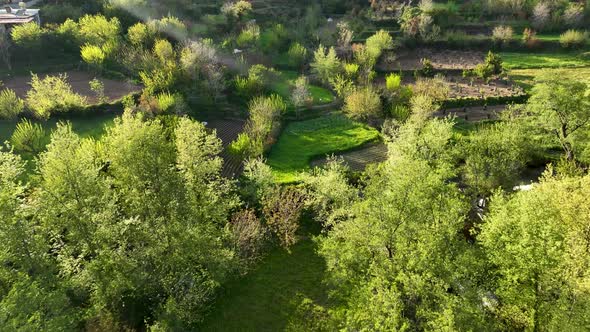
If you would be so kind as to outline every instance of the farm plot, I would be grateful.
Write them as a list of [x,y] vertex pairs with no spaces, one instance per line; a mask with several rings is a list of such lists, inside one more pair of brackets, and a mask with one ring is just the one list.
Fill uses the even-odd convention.
[[422,68],[421,59],[426,58],[430,60],[434,68],[440,70],[455,70],[472,69],[478,64],[484,61],[486,53],[477,51],[447,50],[437,50],[426,48],[395,54],[395,60],[391,60],[391,57],[386,54],[381,62],[377,66],[377,70],[384,71],[414,70]]
[[[137,92],[141,90],[140,86],[128,82],[99,77],[88,72],[76,71],[65,72],[67,80],[72,87],[73,91],[87,97],[90,103],[96,103],[97,99],[96,95],[90,88],[89,81],[93,80],[95,77],[104,83],[104,91],[105,95],[111,102],[117,100],[130,93]],[[14,90],[17,95],[21,97],[25,97],[27,92],[30,88],[31,75],[22,75],[3,80],[4,87]],[[61,72],[49,73],[39,74],[39,78],[43,78],[49,75],[55,76],[65,73]]]
[[379,132],[375,129],[364,124],[352,121],[339,114],[334,114],[329,116],[298,122],[290,123],[284,130],[276,143],[272,148],[268,157],[268,163],[272,168],[277,181],[284,183],[297,181],[299,173],[310,168],[310,163],[313,158],[324,156],[353,149],[379,138]]
[[[346,165],[353,171],[362,171],[370,164],[382,162],[387,159],[387,146],[383,143],[371,143],[359,149],[337,154],[335,156],[343,159]],[[323,158],[316,159],[311,162],[311,167],[323,167],[328,161],[328,157],[321,157]]]
[[581,67],[590,66],[590,58],[586,57],[578,53],[531,53],[509,52],[502,52],[500,55],[504,62],[503,64],[505,69],[520,69],[543,68]]
[[552,76],[559,77],[568,77],[581,82],[590,83],[590,67],[583,68],[568,68],[546,69],[515,69],[510,71],[509,74],[512,80],[526,90],[530,90],[534,83],[536,77],[545,72]]
[[242,159],[238,156],[228,153],[227,146],[236,139],[238,135],[242,132],[245,122],[240,120],[225,119],[223,120],[214,120],[207,123],[207,127],[216,131],[217,135],[222,141],[224,149],[221,154],[224,161],[222,175],[226,177],[232,178],[240,175],[243,169]]

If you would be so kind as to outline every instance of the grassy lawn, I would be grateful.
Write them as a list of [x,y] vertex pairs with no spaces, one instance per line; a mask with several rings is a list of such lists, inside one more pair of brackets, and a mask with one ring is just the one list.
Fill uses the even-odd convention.
[[569,77],[578,81],[584,81],[590,84],[590,67],[583,68],[564,68],[542,69],[518,69],[510,70],[509,74],[513,81],[514,81],[521,86],[527,91],[531,89],[534,83],[534,79],[540,74],[545,71],[550,73],[558,77]]
[[301,319],[296,314],[296,309],[302,298],[308,298],[317,303],[322,304],[327,302],[327,290],[322,284],[325,268],[325,261],[317,255],[315,243],[308,239],[299,243],[292,248],[290,253],[282,249],[278,249],[272,252],[259,263],[258,267],[243,278],[239,278],[227,284],[223,292],[218,297],[213,310],[199,331],[284,331],[289,323]]
[[[283,71],[279,73],[279,80],[273,83],[272,88],[275,92],[287,100],[290,100],[292,91],[294,84],[295,80],[299,77],[299,73],[292,71]],[[334,101],[334,97],[332,93],[327,89],[313,85],[309,85],[309,90],[313,98],[314,105],[319,105],[326,104],[330,103]]]
[[502,52],[500,54],[504,62],[504,67],[507,69],[520,69],[543,68],[575,67],[579,67],[590,66],[590,58],[583,59],[578,53],[529,53],[507,52]]
[[[543,41],[559,41],[560,38],[560,34],[558,33],[556,34],[537,34],[536,37],[538,40]],[[521,41],[523,36],[521,33],[518,33],[513,35],[513,40],[517,41]]]
[[376,140],[379,136],[378,130],[368,126],[348,119],[341,115],[331,115],[326,117],[291,123],[285,128],[277,142],[272,148],[268,157],[268,163],[273,169],[278,182],[297,182],[299,172],[308,169],[310,161],[315,157],[323,156],[327,154],[349,150],[360,146],[368,142]]

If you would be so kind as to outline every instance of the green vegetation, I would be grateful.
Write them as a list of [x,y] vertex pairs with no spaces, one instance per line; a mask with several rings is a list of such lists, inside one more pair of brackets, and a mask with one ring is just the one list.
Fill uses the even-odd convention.
[[507,69],[520,69],[543,68],[572,67],[579,67],[590,66],[590,59],[583,57],[577,53],[527,53],[505,52],[501,52],[500,55],[504,62],[504,67]]
[[558,68],[548,69],[544,68],[532,69],[518,69],[510,70],[509,72],[510,78],[528,91],[533,87],[535,78],[544,73],[548,73],[553,76],[571,79],[576,81],[590,83],[590,67],[585,67],[583,68]]
[[272,148],[268,157],[268,163],[272,168],[278,182],[292,182],[299,179],[298,173],[309,168],[310,161],[315,157],[320,157],[332,153],[353,149],[378,138],[379,134],[376,130],[360,123],[349,120],[340,115],[332,115],[321,118],[290,123],[283,131],[277,142]]
[[[290,71],[282,71],[278,73],[279,79],[275,82],[271,82],[271,90],[278,94],[287,100],[291,98],[292,90],[294,89],[296,80],[299,76],[296,72]],[[328,104],[334,101],[334,96],[329,90],[319,86],[313,85],[309,85],[308,88],[311,95],[313,99],[313,104],[316,105]]]

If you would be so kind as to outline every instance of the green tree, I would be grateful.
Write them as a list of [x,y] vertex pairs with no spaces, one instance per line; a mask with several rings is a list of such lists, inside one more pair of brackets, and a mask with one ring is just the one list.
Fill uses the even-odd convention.
[[0,118],[5,119],[13,119],[20,115],[24,109],[24,104],[23,100],[19,98],[13,90],[9,89],[5,89],[0,92]]
[[590,192],[590,176],[582,178],[545,178],[531,189],[508,196],[498,194],[493,198],[489,213],[478,237],[491,265],[487,279],[492,293],[486,297],[486,308],[496,319],[500,330],[565,331],[584,330],[590,323],[590,297],[588,265],[590,261],[588,230],[590,226],[590,211],[587,202]]
[[19,152],[24,152],[33,154],[33,155],[39,152],[43,149],[45,142],[45,131],[41,125],[42,124],[30,122],[27,118],[18,123],[13,134],[12,135],[10,141],[15,150]]
[[527,104],[527,110],[531,115],[535,126],[543,129],[558,139],[567,160],[574,160],[574,151],[572,145],[572,134],[581,129],[587,127],[590,122],[590,88],[587,83],[554,75],[549,73],[539,75],[531,92],[532,95]]
[[339,73],[341,66],[340,60],[337,57],[335,49],[331,46],[328,50],[322,45],[320,45],[314,54],[314,59],[311,66],[313,72],[319,79],[325,83],[328,83],[332,77]]
[[117,44],[121,30],[121,26],[119,21],[116,17],[108,19],[102,15],[86,15],[79,19],[79,29],[78,34],[81,39],[81,44],[89,44],[98,46],[102,46],[106,44]]
[[40,51],[42,44],[42,39],[44,34],[44,30],[36,23],[25,23],[27,24],[17,25],[11,30],[11,37],[15,44],[30,53],[31,57],[36,52]]
[[87,98],[72,91],[72,87],[67,81],[67,75],[50,76],[40,79],[36,74],[32,74],[31,79],[31,88],[27,93],[26,103],[27,107],[33,111],[38,118],[47,119],[51,113],[58,112],[66,112],[84,107],[87,103]]

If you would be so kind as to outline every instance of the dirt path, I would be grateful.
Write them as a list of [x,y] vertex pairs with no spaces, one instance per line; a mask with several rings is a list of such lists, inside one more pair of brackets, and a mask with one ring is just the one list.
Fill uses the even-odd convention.
[[[140,91],[141,87],[137,85],[127,82],[100,77],[87,72],[77,71],[67,71],[67,80],[72,87],[73,91],[84,96],[88,97],[89,102],[93,103],[97,101],[95,93],[90,89],[89,82],[96,77],[97,78],[104,83],[105,95],[111,101],[117,100],[130,93]],[[26,75],[24,76],[17,76],[3,80],[4,86],[2,87],[14,90],[16,94],[22,98],[26,97],[26,93],[30,90],[31,75]],[[63,73],[57,72],[53,73],[39,74],[39,78],[43,78],[49,75],[55,76]]]

